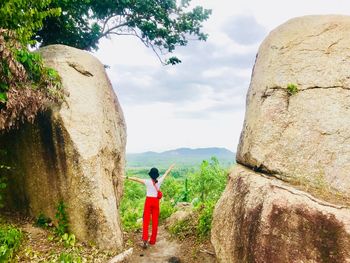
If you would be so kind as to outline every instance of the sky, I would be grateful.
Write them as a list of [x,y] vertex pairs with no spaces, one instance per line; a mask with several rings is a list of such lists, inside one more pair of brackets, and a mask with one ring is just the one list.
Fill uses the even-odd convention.
[[329,14],[337,14],[350,15],[350,2],[346,0],[241,0],[192,0],[193,5],[199,5],[212,10],[212,15],[204,24],[203,31],[210,35],[207,41],[191,41],[187,46],[176,49],[174,54],[182,60],[181,64],[174,66],[163,66],[151,49],[146,48],[137,38],[123,36],[100,40],[98,51],[93,54],[103,63],[110,67],[107,72],[124,113],[127,127],[127,153],[151,151],[159,152],[182,147],[196,148],[211,147],[223,147],[235,152],[237,147],[244,120],[246,96],[255,59],[259,46],[270,31],[292,18],[306,15]]

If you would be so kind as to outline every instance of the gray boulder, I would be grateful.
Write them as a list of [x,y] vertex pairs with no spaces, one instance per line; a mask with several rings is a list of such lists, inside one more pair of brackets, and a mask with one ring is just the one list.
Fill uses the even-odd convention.
[[40,49],[46,65],[56,69],[62,78],[63,86],[67,95],[64,102],[60,108],[55,108],[38,116],[34,124],[24,124],[19,130],[11,131],[0,136],[0,149],[6,149],[8,161],[13,168],[9,176],[9,198],[8,203],[11,207],[33,216],[38,216],[41,212],[55,220],[58,202],[62,200],[67,207],[70,231],[76,235],[79,240],[94,243],[103,248],[121,248],[123,241],[118,210],[118,206],[122,193],[122,177],[124,173],[126,134],[126,128],[122,111],[103,66],[96,58],[87,52],[62,45],[54,45]]
[[306,16],[293,19],[273,30],[261,45],[257,56],[247,97],[247,109],[236,158],[238,164],[232,172],[227,187],[215,208],[211,237],[219,262],[272,262],[276,263],[293,262],[350,262],[350,143],[350,77],[349,73],[350,59],[350,16]]
[[[282,179],[306,182],[311,185],[326,184],[336,190],[348,195],[350,194],[350,80],[349,74],[350,60],[350,37],[350,16],[306,16],[293,19],[273,30],[262,44],[259,50],[253,72],[250,86],[247,96],[247,105],[244,125],[237,153],[237,161],[256,170],[271,174],[278,174]],[[295,84],[298,90],[294,95],[292,89],[288,89],[288,84]]]

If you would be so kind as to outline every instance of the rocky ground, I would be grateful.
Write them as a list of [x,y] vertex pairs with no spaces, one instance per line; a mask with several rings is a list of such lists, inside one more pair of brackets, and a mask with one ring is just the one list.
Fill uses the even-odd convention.
[[184,240],[179,241],[169,235],[164,226],[160,226],[156,245],[150,246],[146,249],[141,248],[141,232],[129,233],[125,235],[125,243],[128,248],[133,246],[134,250],[129,262],[132,263],[163,263],[167,262],[172,263],[179,263],[177,262],[186,263],[217,263],[213,248],[209,241],[202,243],[198,243],[195,239],[190,237]]

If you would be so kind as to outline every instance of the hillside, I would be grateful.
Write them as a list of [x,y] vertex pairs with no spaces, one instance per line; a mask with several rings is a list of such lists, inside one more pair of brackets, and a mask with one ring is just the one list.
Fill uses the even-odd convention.
[[162,152],[152,152],[152,151],[141,153],[131,153],[126,155],[127,161],[127,168],[138,168],[155,166],[161,168],[165,168],[172,163],[176,163],[178,167],[179,166],[188,167],[194,166],[198,166],[203,160],[207,160],[214,156],[218,159],[223,166],[228,166],[235,162],[235,153],[227,149],[223,148],[211,147],[213,148],[198,148],[194,149],[188,148],[179,148],[174,150],[170,150]]

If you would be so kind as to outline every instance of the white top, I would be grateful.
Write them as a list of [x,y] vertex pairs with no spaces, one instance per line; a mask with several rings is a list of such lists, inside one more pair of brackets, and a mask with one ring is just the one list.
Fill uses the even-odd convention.
[[[149,197],[157,197],[157,191],[154,185],[153,184],[152,179],[143,179],[144,183],[146,186],[146,196]],[[164,176],[160,176],[162,177],[158,177],[158,183],[156,183],[156,185],[158,189],[159,190],[162,183],[164,179]]]

